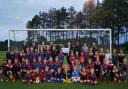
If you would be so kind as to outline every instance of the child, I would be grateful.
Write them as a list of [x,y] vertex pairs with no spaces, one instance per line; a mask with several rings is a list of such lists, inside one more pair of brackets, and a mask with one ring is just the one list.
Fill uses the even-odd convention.
[[94,66],[94,65],[91,59],[89,59],[87,64],[86,67],[89,72],[90,72],[90,69],[95,67]]
[[2,65],[0,65],[0,74],[1,82],[4,82],[2,81],[7,80],[7,62],[4,58]]
[[43,72],[40,71],[39,68],[36,68],[33,74],[32,73],[33,83],[34,83],[38,84],[42,82],[43,78],[44,77]]
[[64,59],[64,55],[62,51],[63,50],[60,50],[60,54],[58,55],[59,61],[63,64]]
[[107,73],[108,77],[107,75],[108,79],[113,80],[113,74],[114,64],[112,63],[112,59],[109,59],[109,63],[107,65]]
[[81,72],[80,83],[86,83],[87,81],[87,74],[86,67],[83,67]]
[[117,52],[116,54],[116,49],[113,49],[112,60],[114,65],[117,65],[118,57]]
[[35,70],[37,66],[36,58],[34,58],[32,64],[31,62],[32,68],[32,70]]
[[11,60],[9,58],[7,65],[7,75],[8,79],[12,80],[13,78],[12,71],[13,65]]
[[93,59],[93,53],[91,47],[88,54],[89,58],[89,59]]
[[30,64],[28,59],[23,59],[21,66],[21,74],[22,78],[24,78],[27,72],[27,70],[30,70],[31,68],[31,64]]
[[14,62],[12,70],[13,78],[14,83],[16,79],[19,79],[20,74],[20,70],[21,66],[18,62],[18,59],[15,59]]
[[103,62],[104,57],[105,59],[105,54],[103,52],[103,48],[101,48],[100,51],[99,55],[99,59],[102,65]]
[[63,77],[61,68],[58,68],[58,70],[56,74],[55,75],[54,81],[58,83],[59,83],[63,82],[63,78],[61,77]]
[[119,78],[119,72],[116,67],[115,65],[113,68],[113,77],[114,81],[117,81]]
[[50,71],[48,66],[45,67],[44,80],[46,82],[52,82],[54,78],[53,77],[53,71]]
[[92,85],[96,85],[97,83],[97,78],[95,72],[94,74],[94,69],[92,68],[91,67],[90,72],[88,75],[87,83]]
[[23,49],[20,54],[20,61],[18,62],[22,63],[22,59],[25,58],[25,52],[24,54]]
[[[69,58],[70,62],[71,63],[71,62],[75,60],[75,56],[73,50],[72,50]],[[70,64],[70,65],[71,65],[71,64]]]
[[31,70],[31,65],[29,60],[27,58],[25,61],[25,67],[27,70]]
[[126,77],[128,76],[127,70],[128,72],[128,66],[127,61],[124,57],[123,63],[121,67],[121,71],[120,76],[121,80],[126,81]]
[[95,64],[97,57],[99,57],[98,51],[95,51],[95,55],[93,57],[93,61]]
[[20,54],[17,48],[16,47],[14,54],[14,59],[18,59],[19,62],[20,59]]
[[71,80],[71,76],[72,72],[69,66],[67,65],[65,65],[63,73],[63,82],[67,83],[71,83],[72,81]]
[[21,67],[20,73],[22,78],[24,78],[25,75],[27,71],[26,70],[25,64],[25,60],[26,59],[22,58]]
[[107,66],[106,61],[107,60],[103,59],[103,62],[101,66],[101,73],[102,79],[106,79],[107,70]]
[[41,58],[41,56],[39,56],[38,59],[37,66],[41,72],[44,72],[43,66],[43,62]]
[[77,60],[81,59],[80,58],[77,51],[76,50],[75,59]]
[[74,69],[72,73],[72,81],[75,82],[80,82],[80,73],[76,70],[75,66]]
[[81,72],[82,66],[83,65],[81,65],[79,60],[75,60],[75,65],[72,67],[76,67],[76,70],[80,72]]
[[49,59],[49,61],[48,65],[50,70],[52,69],[54,64],[53,65],[53,60],[51,56]]
[[85,64],[85,62],[84,64],[85,60],[84,53],[82,51],[80,57],[80,62],[83,67]]
[[42,69],[45,70],[45,67],[49,65],[48,64],[46,57],[43,61]]
[[27,72],[24,77],[22,81],[24,84],[29,84],[29,86],[32,82],[32,80],[30,70],[27,70]]
[[8,53],[6,55],[7,60],[11,60],[13,64],[14,60],[14,55],[12,50],[11,47],[8,51]]
[[123,63],[123,58],[124,60],[125,56],[122,49],[120,49],[120,53],[118,55],[118,59],[119,67],[121,67]]
[[53,68],[56,73],[58,69],[60,67],[62,67],[62,66],[58,59],[58,55],[55,59],[55,61],[53,65]]
[[98,56],[94,65],[95,72],[98,79],[100,78],[101,68],[101,61],[100,63],[99,58]]

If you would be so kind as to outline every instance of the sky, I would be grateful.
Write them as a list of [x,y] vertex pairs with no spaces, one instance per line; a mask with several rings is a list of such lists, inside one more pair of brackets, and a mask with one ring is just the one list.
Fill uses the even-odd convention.
[[[32,20],[30,19],[35,15],[39,13],[39,11],[45,11],[51,8],[61,8],[63,6],[67,7],[67,8],[71,6],[74,6],[76,10],[82,10],[84,2],[84,0],[0,0],[0,41],[4,41],[4,40],[8,39],[8,30],[11,29],[25,29],[26,24],[28,20]],[[20,36],[19,37],[18,39],[22,39],[24,37]]]

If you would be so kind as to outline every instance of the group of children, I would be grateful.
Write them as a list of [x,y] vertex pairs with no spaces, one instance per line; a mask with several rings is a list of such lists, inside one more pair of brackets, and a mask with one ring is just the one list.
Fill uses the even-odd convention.
[[[75,48],[71,48],[71,44],[69,41],[68,46],[69,50],[70,48],[69,54],[64,54],[61,48],[59,48],[56,46],[50,45],[46,47],[45,46],[40,47],[39,53],[37,50],[35,43],[32,44],[32,47],[28,47],[25,43],[23,46],[23,50],[24,51],[20,52],[16,48],[14,52],[10,49],[7,54],[6,56],[7,58],[3,60],[3,62],[0,66],[0,74],[1,82],[11,80],[15,82],[16,80],[21,79],[23,83],[31,84],[32,83],[36,83],[36,84],[44,82],[55,82],[60,83],[65,82],[67,83],[78,82],[83,84],[96,85],[98,80],[103,80],[122,81],[126,81],[128,76],[128,65],[124,54],[122,49],[120,49],[120,53],[118,54],[116,53],[116,49],[113,50],[113,54],[110,58],[109,48],[108,50],[107,48],[105,54],[102,48],[100,48],[98,52],[98,50],[94,42],[92,48],[88,49],[87,45],[85,43],[83,47],[82,48],[78,41]],[[66,65],[64,64],[64,60],[66,60],[67,58],[68,64]]]

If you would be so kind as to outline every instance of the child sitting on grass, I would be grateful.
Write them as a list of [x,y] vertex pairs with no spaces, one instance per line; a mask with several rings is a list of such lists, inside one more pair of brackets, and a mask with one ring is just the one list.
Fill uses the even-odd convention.
[[45,67],[44,80],[46,82],[53,82],[53,78],[54,80],[53,75],[53,71],[48,69],[50,68],[47,66]]
[[92,69],[91,67],[90,72],[88,75],[87,83],[90,85],[96,85],[97,83],[97,78],[93,68]]
[[30,70],[27,70],[27,72],[24,77],[22,81],[24,84],[29,84],[29,86],[32,82],[32,78]]
[[80,83],[86,83],[87,81],[87,73],[88,75],[86,68],[87,67],[83,67],[81,72]]
[[7,66],[7,76],[9,80],[12,80],[13,78],[12,70],[13,66],[12,61],[9,59],[6,66]]
[[80,73],[76,68],[75,66],[72,73],[72,81],[75,82],[80,82]]
[[112,63],[112,59],[109,59],[109,63],[107,65],[107,76],[108,80],[113,80],[113,74],[114,64]]
[[71,82],[71,77],[72,75],[71,74],[72,72],[69,66],[67,65],[65,65],[63,73],[63,82],[66,83],[71,83],[72,81]]
[[56,72],[54,76],[55,76],[54,79],[55,82],[59,83],[63,82],[63,77],[62,79],[63,75],[62,77],[62,72],[61,68],[58,68],[58,71]]
[[103,62],[101,66],[101,78],[104,80],[106,80],[107,70],[107,66],[106,61],[107,60],[103,59]]
[[125,81],[127,81],[128,71],[128,66],[126,58],[124,58],[123,63],[120,70],[120,80]]
[[15,59],[13,65],[12,72],[13,76],[13,80],[15,83],[16,79],[19,79],[20,75],[20,68],[21,66],[19,62],[18,63],[18,59]]
[[44,73],[43,72],[38,69],[40,68],[36,68],[33,73],[32,75],[33,83],[34,83],[38,84],[42,82],[44,77]]

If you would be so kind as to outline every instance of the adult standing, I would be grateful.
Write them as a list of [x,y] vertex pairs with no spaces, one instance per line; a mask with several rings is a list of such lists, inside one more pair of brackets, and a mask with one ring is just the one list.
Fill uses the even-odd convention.
[[85,59],[85,63],[89,62],[88,61],[88,47],[86,43],[85,42],[82,48],[82,49],[84,53],[85,58],[84,56]]
[[69,53],[67,55],[67,60],[68,64],[71,64],[69,57],[70,57],[71,51],[72,49],[73,51],[73,46],[72,48],[71,43],[70,40],[67,44],[67,48],[69,48]]
[[80,41],[77,41],[76,43],[75,52],[78,52],[79,56],[80,56],[82,49],[81,44],[80,46]]
[[93,44],[92,51],[93,55],[95,55],[95,52],[98,51],[97,46],[96,48],[96,43],[94,41],[93,43],[92,46]]

